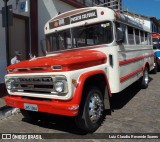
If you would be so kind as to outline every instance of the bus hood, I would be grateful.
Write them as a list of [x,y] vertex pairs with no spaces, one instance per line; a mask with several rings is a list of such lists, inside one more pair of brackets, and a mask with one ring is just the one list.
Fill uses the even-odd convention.
[[42,72],[46,71],[50,72],[57,71],[68,71],[80,69],[94,66],[106,63],[107,59],[106,55],[102,52],[95,50],[75,50],[73,51],[67,51],[61,52],[56,54],[38,58],[30,59],[32,60],[23,61],[19,63],[12,65],[11,65],[6,69],[10,72],[8,73],[21,72]]

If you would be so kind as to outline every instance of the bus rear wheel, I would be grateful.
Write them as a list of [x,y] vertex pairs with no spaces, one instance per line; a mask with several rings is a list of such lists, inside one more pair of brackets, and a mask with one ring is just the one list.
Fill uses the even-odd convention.
[[91,87],[84,91],[83,96],[84,94],[80,108],[79,114],[78,115],[75,120],[78,127],[82,130],[88,133],[88,132],[92,132],[96,131],[101,124],[103,120],[104,112],[104,104],[103,97],[101,92],[98,88],[94,87]]
[[155,64],[154,68],[151,72],[151,73],[156,74],[157,74],[158,68],[158,63],[157,62],[153,63]]
[[140,80],[140,86],[143,90],[144,89],[148,88],[149,80],[149,71],[148,67],[145,67],[145,68],[143,72],[143,76]]

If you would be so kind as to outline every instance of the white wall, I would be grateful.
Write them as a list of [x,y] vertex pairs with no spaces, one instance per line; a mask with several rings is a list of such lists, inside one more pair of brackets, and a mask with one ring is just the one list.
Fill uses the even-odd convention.
[[40,41],[45,38],[44,31],[44,27],[47,21],[49,21],[52,17],[56,16],[59,12],[63,13],[64,12],[75,9],[76,8],[63,2],[59,0],[38,0],[38,24],[39,22],[38,28],[38,32],[39,38],[38,36],[39,48],[39,54],[41,57],[42,53],[41,55],[41,50]]
[[[0,14],[0,83],[3,83],[4,81],[4,76],[6,73],[6,64],[7,66],[6,59],[6,53],[5,38],[5,28],[2,28],[2,14]],[[1,1],[0,0],[0,10],[2,5]]]
[[[38,33],[39,51],[39,55],[41,55],[41,52],[40,41],[45,38],[44,31],[44,29],[45,23],[53,17],[57,15],[60,11],[62,13],[67,11],[75,9],[76,8],[63,2],[59,0],[38,0]],[[4,77],[6,73],[6,69],[7,65],[6,60],[6,53],[5,36],[5,30],[6,29],[2,28],[2,16],[0,13],[0,83],[4,82]],[[25,13],[20,13],[18,10],[18,4],[16,7],[16,0],[9,0],[8,5],[10,5],[11,4],[13,8],[13,13],[29,17],[30,15],[30,9],[29,7],[29,11]],[[4,2],[1,0],[0,1],[0,11],[4,6]],[[26,0],[28,1],[28,7],[29,5],[30,0]],[[23,0],[19,0],[19,2],[25,1]]]
[[[6,50],[5,35],[5,28],[2,27],[2,14],[0,14],[0,83],[3,83],[4,81],[4,77],[6,73],[7,62],[6,59]],[[28,16],[30,15],[30,11],[21,13],[19,13],[18,9],[17,10],[16,7],[16,0],[9,0],[8,5],[12,5],[13,11],[13,13],[19,14],[19,15]],[[4,8],[4,2],[1,0],[0,1],[0,9],[1,11],[3,6]],[[26,0],[28,1],[28,7],[29,5],[30,0]],[[19,0],[19,2],[25,1],[23,0]],[[18,6],[17,4],[17,9],[18,7]]]

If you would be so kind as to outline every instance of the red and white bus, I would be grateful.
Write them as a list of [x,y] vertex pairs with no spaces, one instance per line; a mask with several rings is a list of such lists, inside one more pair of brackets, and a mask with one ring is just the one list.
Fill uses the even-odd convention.
[[158,33],[153,32],[152,35],[153,44],[160,44],[160,34]]
[[47,56],[37,58],[12,65],[7,68],[8,73],[5,77],[6,86],[9,94],[5,99],[7,105],[10,106],[19,108],[24,116],[34,120],[39,119],[42,112],[52,114],[76,117],[74,118],[78,127],[88,132],[94,132],[100,125],[102,121],[105,109],[110,109],[110,105],[109,98],[113,96],[111,94],[120,92],[130,85],[138,80],[141,87],[146,88],[148,87],[149,79],[149,72],[154,69],[154,55],[152,45],[151,33],[148,28],[125,15],[122,14],[105,7],[88,7],[86,8],[78,9],[63,13],[53,18],[47,22],[44,28],[46,39],[46,45],[43,49]]
[[153,46],[154,53],[155,57],[155,61],[156,67],[159,72],[160,68],[160,34],[158,33],[153,32],[152,34]]

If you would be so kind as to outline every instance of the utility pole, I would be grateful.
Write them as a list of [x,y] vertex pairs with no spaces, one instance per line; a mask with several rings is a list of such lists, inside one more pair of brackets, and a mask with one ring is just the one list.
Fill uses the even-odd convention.
[[3,0],[4,2],[4,6],[5,10],[4,14],[5,18],[5,31],[6,45],[6,53],[7,67],[10,63],[9,58],[9,27],[8,14],[8,9],[7,2],[10,0]]

